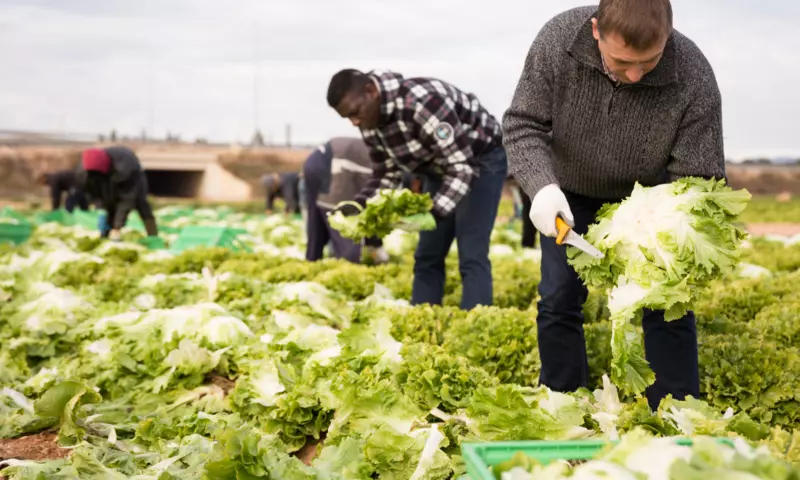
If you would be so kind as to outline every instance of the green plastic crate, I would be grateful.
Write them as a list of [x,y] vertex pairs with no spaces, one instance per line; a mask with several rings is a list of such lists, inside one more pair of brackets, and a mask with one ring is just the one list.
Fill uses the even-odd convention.
[[143,222],[137,211],[133,211],[129,213],[129,214],[126,220],[125,226],[126,228],[141,232],[145,232],[146,230]]
[[0,243],[10,243],[14,245],[18,245],[28,240],[32,233],[33,227],[28,223],[11,224],[9,223],[0,223]]
[[71,226],[75,225],[75,219],[72,214],[63,209],[59,209],[59,210],[43,212],[39,212],[33,217],[36,224],[57,223],[66,226]]
[[245,251],[250,252],[249,248],[237,239],[237,232],[231,229],[224,227],[194,226],[187,226],[182,229],[178,237],[168,250],[175,254],[179,254],[188,249],[199,247],[219,247],[226,248],[236,251]]
[[96,230],[98,229],[98,222],[100,214],[100,211],[96,210],[83,211],[81,210],[75,210],[72,214],[73,220],[75,225],[81,226],[87,229]]
[[20,223],[29,224],[30,222],[26,216],[18,212],[11,207],[5,206],[0,212],[0,217],[9,218],[13,219]]
[[[88,210],[90,211],[75,210],[72,214],[72,218],[73,224],[79,225],[85,228],[94,230],[98,229],[98,223],[101,211],[103,210]],[[141,232],[145,232],[144,224],[137,212],[133,211],[128,216],[125,226],[126,228]]]
[[150,250],[161,250],[166,249],[166,244],[162,238],[157,236],[153,237],[146,237],[138,241],[139,244],[144,246]]
[[167,222],[171,222],[180,218],[187,217],[191,217],[194,211],[193,209],[189,208],[182,208],[178,209],[173,209],[170,213],[161,215],[158,218],[159,221]]
[[[521,452],[545,465],[555,460],[575,461],[580,460],[590,460],[604,448],[617,442],[605,440],[582,440],[578,441],[522,441],[471,443],[462,443],[462,453],[466,466],[468,480],[495,480],[495,475],[491,472],[490,467],[510,460],[517,452]],[[676,438],[675,442],[679,445],[690,446],[693,441],[689,438]],[[717,442],[733,447],[733,442],[728,438],[717,438]]]

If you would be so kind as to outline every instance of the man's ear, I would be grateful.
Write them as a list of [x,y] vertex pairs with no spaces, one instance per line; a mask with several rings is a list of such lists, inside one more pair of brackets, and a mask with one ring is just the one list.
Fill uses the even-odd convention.
[[377,98],[377,97],[379,93],[377,88],[373,81],[369,81],[371,82],[366,83],[364,87],[364,91],[369,98],[372,99]]
[[592,24],[593,36],[597,42],[598,41],[599,41],[601,37],[600,32],[598,28],[598,21],[596,18],[592,18]]

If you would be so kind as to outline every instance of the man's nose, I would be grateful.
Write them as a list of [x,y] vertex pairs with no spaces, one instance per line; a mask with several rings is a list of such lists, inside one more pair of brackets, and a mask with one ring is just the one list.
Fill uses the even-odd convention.
[[643,69],[637,66],[630,69],[626,70],[626,75],[630,81],[634,83],[639,82],[642,78],[644,74]]

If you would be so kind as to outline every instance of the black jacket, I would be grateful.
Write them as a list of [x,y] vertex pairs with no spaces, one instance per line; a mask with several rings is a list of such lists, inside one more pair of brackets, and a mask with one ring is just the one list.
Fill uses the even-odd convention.
[[61,206],[61,202],[62,192],[72,193],[77,188],[77,174],[75,170],[63,170],[45,175],[47,183],[50,189],[50,193],[52,208],[53,211],[58,210]]
[[144,178],[144,173],[139,160],[135,153],[127,147],[117,146],[104,149],[111,159],[110,171],[106,175],[95,172],[87,172],[81,168],[78,171],[79,182],[83,187],[84,191],[94,200],[98,200],[108,213],[108,218],[112,229],[121,229],[125,224],[128,214],[136,208],[137,198],[146,196],[146,182]]
[[266,190],[266,209],[272,210],[274,206],[274,200],[279,197],[282,197],[285,203],[285,212],[289,214],[293,213],[300,214],[299,184],[299,172],[291,172],[287,173],[282,173],[278,175],[278,180],[279,184],[276,190],[275,185],[276,178],[272,175],[267,175],[261,180]]

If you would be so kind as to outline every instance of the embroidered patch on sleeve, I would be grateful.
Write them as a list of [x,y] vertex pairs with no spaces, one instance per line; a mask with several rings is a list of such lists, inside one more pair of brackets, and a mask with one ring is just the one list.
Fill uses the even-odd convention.
[[435,127],[434,133],[439,141],[445,142],[453,138],[454,132],[453,126],[448,123],[442,122]]

